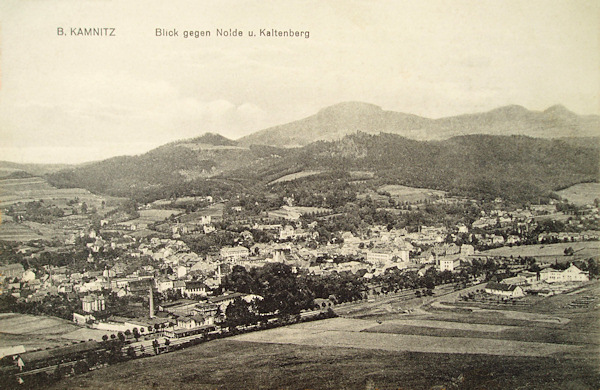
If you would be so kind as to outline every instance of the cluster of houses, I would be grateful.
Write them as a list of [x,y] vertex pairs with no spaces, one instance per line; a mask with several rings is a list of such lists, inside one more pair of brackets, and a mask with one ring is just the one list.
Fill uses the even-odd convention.
[[[46,295],[60,293],[75,294],[83,299],[79,321],[89,322],[89,316],[106,308],[106,292],[113,292],[119,297],[148,294],[149,289],[161,294],[175,293],[182,297],[195,300],[186,305],[183,301],[165,311],[177,316],[179,322],[173,330],[188,329],[211,325],[210,319],[218,299],[210,295],[233,266],[260,267],[270,262],[281,262],[290,265],[295,272],[302,270],[321,275],[337,272],[360,272],[367,279],[384,273],[391,268],[421,271],[434,267],[440,271],[457,272],[477,254],[473,242],[490,246],[518,244],[523,241],[523,236],[535,226],[535,218],[541,214],[556,213],[556,205],[540,205],[527,210],[518,209],[508,212],[499,205],[491,211],[485,212],[470,226],[459,224],[452,228],[441,226],[422,226],[415,232],[376,225],[361,233],[339,232],[338,239],[322,245],[315,245],[318,235],[315,222],[303,225],[300,216],[307,213],[323,214],[323,218],[331,218],[331,209],[294,207],[293,202],[269,213],[267,218],[250,222],[237,241],[245,245],[222,247],[208,256],[201,256],[190,250],[181,237],[188,234],[211,234],[215,229],[215,222],[223,220],[223,204],[212,204],[211,211],[177,215],[170,219],[153,224],[154,233],[159,232],[162,238],[149,238],[132,231],[131,224],[126,226],[103,220],[100,230],[83,230],[67,238],[65,245],[73,245],[82,238],[89,253],[88,262],[95,263],[108,251],[120,251],[130,257],[144,259],[143,266],[132,270],[124,260],[118,258],[102,271],[73,272],[66,267],[47,266],[43,269],[25,270],[20,263],[0,267],[0,278],[4,292],[29,301],[42,301]],[[522,273],[515,279],[487,286],[490,294],[515,297],[542,283],[548,284],[582,282],[588,279],[587,274],[572,266],[563,271],[546,268],[538,274]],[[578,241],[599,239],[598,231],[583,231],[579,233],[564,232],[539,234],[538,240]],[[254,243],[252,231],[268,232],[274,241]],[[501,235],[494,232],[503,227],[508,227],[519,234]],[[584,218],[598,218],[598,209],[591,208]],[[237,205],[232,211],[235,215],[243,210]],[[40,253],[23,253],[28,256],[36,256]],[[459,236],[471,240],[457,240]],[[230,295],[223,302],[232,300]]]
[[[19,287],[25,282],[35,293],[26,297],[27,300],[40,300],[48,294],[59,293],[95,294],[108,290],[114,292],[120,297],[146,292],[149,279],[159,293],[177,292],[184,297],[205,297],[213,289],[219,286],[223,275],[229,271],[232,265],[241,265],[247,267],[259,267],[270,262],[281,262],[291,265],[295,271],[302,269],[315,274],[327,274],[333,272],[356,272],[362,270],[365,279],[385,273],[390,268],[418,270],[427,267],[434,266],[440,271],[456,272],[475,255],[474,246],[467,244],[458,245],[447,241],[447,236],[459,233],[468,233],[469,229],[461,224],[452,231],[444,227],[422,226],[417,232],[409,233],[404,229],[389,229],[385,226],[372,226],[367,236],[357,236],[349,232],[341,232],[341,243],[331,243],[315,248],[307,246],[305,240],[296,240],[314,229],[302,229],[301,223],[288,222],[288,224],[254,225],[255,229],[260,228],[276,231],[280,242],[257,243],[250,247],[240,246],[222,247],[217,255],[204,258],[191,251],[183,241],[173,238],[152,238],[148,240],[139,240],[123,234],[106,240],[94,230],[79,235],[88,239],[87,246],[90,252],[89,261],[94,262],[104,249],[123,249],[129,256],[149,258],[151,262],[137,270],[128,272],[126,264],[119,260],[103,271],[90,271],[82,273],[69,273],[67,267],[49,267],[44,275],[36,275],[32,270],[24,271],[20,264],[11,266],[1,273],[9,277],[15,272],[18,277],[7,287],[13,295],[19,297]],[[543,270],[542,280],[558,280],[557,272]],[[493,236],[485,237],[497,243],[505,242],[500,235],[497,242]],[[333,261],[340,256],[346,256],[350,261]],[[10,271],[10,267],[20,267],[19,271]],[[421,250],[424,245],[430,249]]]
[[519,298],[525,296],[527,292],[538,293],[542,292],[542,295],[551,295],[554,290],[559,291],[563,290],[563,284],[576,284],[588,281],[590,280],[589,274],[581,270],[576,266],[572,264],[567,269],[561,270],[550,268],[546,268],[538,272],[521,272],[517,276],[505,279],[500,282],[491,282],[486,285],[485,292],[489,294],[507,298]]

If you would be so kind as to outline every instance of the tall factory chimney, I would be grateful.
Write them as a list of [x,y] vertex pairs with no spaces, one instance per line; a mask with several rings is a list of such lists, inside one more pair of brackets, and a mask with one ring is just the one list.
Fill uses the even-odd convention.
[[153,293],[153,289],[151,284],[149,287],[149,316],[150,318],[154,318],[154,308]]

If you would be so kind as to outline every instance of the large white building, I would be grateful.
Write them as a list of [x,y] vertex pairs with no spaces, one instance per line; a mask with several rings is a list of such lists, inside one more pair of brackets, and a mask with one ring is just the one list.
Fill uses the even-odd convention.
[[382,264],[392,262],[409,263],[409,250],[405,249],[397,249],[393,250],[381,249],[374,249],[367,252],[366,261],[372,264]]
[[460,260],[458,257],[454,256],[447,256],[443,257],[439,257],[439,270],[442,272],[447,270],[452,272],[453,271],[460,266]]
[[82,309],[84,312],[89,313],[105,310],[105,299],[103,295],[98,296],[94,294],[89,294],[91,295],[85,296],[82,300]]
[[587,273],[582,271],[573,264],[565,270],[558,270],[551,268],[546,268],[540,272],[540,280],[545,281],[548,283],[577,282],[584,282],[589,280],[589,276]]
[[391,262],[393,255],[392,253],[388,251],[372,250],[368,252],[367,253],[366,261],[372,264],[380,263],[384,263]]
[[220,250],[221,257],[227,260],[238,260],[243,258],[247,258],[251,252],[246,247],[240,246],[235,247],[225,247]]

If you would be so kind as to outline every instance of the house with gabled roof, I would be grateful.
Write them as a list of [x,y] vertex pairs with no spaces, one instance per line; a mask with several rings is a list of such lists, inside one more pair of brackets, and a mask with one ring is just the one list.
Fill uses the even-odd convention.
[[514,298],[522,297],[525,295],[523,289],[519,286],[508,284],[503,283],[489,282],[484,289],[486,293],[503,297]]
[[546,281],[547,283],[566,282],[584,282],[589,280],[589,276],[586,272],[582,271],[577,267],[572,264],[567,269],[563,270],[559,270],[551,268],[546,268],[540,272],[540,280]]

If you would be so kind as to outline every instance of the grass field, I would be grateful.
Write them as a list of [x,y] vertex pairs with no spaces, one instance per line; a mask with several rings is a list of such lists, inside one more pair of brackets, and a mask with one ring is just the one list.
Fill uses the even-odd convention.
[[[340,318],[304,323],[213,341],[173,353],[128,362],[67,379],[53,388],[112,389],[348,389],[430,389],[434,387],[461,389],[597,389],[600,385],[600,326],[598,305],[581,309],[569,309],[564,306],[581,294],[599,294],[600,283],[594,281],[570,295],[556,296],[541,300],[532,312],[482,310],[473,313],[440,311],[428,308],[410,316],[403,316],[381,321]],[[455,294],[448,294],[438,299],[449,305]],[[549,321],[553,318],[565,318],[569,321]]]
[[75,388],[90,389],[279,389],[429,389],[435,386],[450,386],[454,384],[461,389],[569,389],[595,389],[600,379],[593,365],[552,357],[541,358],[488,356],[449,354],[433,354],[319,346],[251,343],[231,340],[219,340],[170,354],[132,361],[64,380],[52,388],[57,389]]
[[24,345],[27,350],[41,349],[71,344],[72,342],[92,339],[101,340],[102,335],[107,333],[80,327],[69,321],[55,317],[30,315],[10,313],[0,313],[0,346],[9,346]]
[[323,172],[324,171],[302,171],[293,174],[289,174],[279,178],[269,183],[269,185],[296,180],[302,178],[311,176],[319,174]]
[[18,241],[22,242],[44,238],[43,235],[30,228],[24,224],[20,224],[5,220],[4,216],[2,216],[2,221],[0,224],[0,239],[7,241]]
[[[561,344],[530,342],[485,338],[431,336],[400,334],[373,331],[368,332],[349,330],[344,327],[338,330],[328,330],[331,326],[326,322],[335,320],[320,321],[324,329],[306,329],[302,327],[303,324],[279,328],[267,331],[250,333],[235,337],[241,341],[248,341],[262,343],[268,343],[291,344],[307,346],[319,346],[344,347],[381,350],[397,352],[403,352],[473,354],[511,356],[532,356],[539,357],[548,356],[559,353],[577,353],[580,346]],[[365,331],[371,328],[364,327]]]
[[600,198],[600,183],[581,183],[557,192],[558,195],[566,199],[573,204],[578,205],[593,204],[594,199]]
[[89,209],[95,208],[101,216],[116,207],[121,200],[117,198],[97,196],[84,189],[59,189],[53,187],[40,177],[22,179],[8,179],[0,180],[0,204],[2,208],[6,208],[17,203],[26,203],[36,201],[43,201],[45,206],[61,208],[66,216],[62,218],[57,217],[47,224],[43,224],[27,221],[20,223],[12,223],[7,216],[3,216],[0,226],[0,240],[15,241],[27,241],[39,239],[49,240],[54,238],[63,239],[68,230],[72,230],[87,225],[89,221],[85,215],[78,216],[84,221],[76,221],[71,214],[73,208],[80,208],[79,204],[85,202]]
[[161,222],[170,217],[174,215],[178,215],[184,212],[180,209],[152,209],[150,210],[139,210],[140,217],[135,219],[120,223],[120,225],[124,225],[126,226],[136,224],[144,224],[148,225],[152,224],[156,222]]
[[399,185],[386,185],[379,188],[378,191],[388,192],[392,197],[399,201],[412,203],[429,199],[432,199],[436,197],[444,197],[446,192],[442,191],[424,188],[416,188]]
[[79,198],[81,202],[86,202],[90,207],[93,206],[99,208],[103,198],[93,194],[86,190],[78,188],[64,189],[59,189],[54,187],[47,183],[45,179],[37,177],[22,179],[8,179],[0,180],[0,202],[4,207],[19,202],[28,202],[40,200],[55,200]]
[[[528,256],[533,257],[542,262],[555,262],[553,261],[563,262],[581,260],[585,260],[591,257],[598,257],[600,254],[600,241],[588,241],[584,242],[577,242],[537,245],[527,245],[508,247],[502,247],[481,252],[482,255],[492,256],[517,257],[519,256],[524,257]],[[571,246],[574,250],[574,256],[564,256],[564,250]]]

